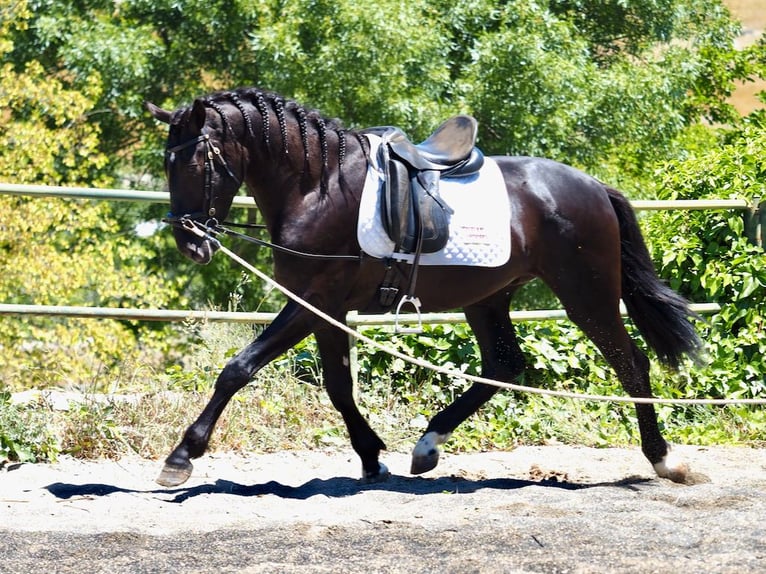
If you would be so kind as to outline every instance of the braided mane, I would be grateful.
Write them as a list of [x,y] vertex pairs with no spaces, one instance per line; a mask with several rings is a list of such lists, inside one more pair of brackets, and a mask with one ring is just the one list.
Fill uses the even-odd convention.
[[327,190],[329,151],[328,133],[334,132],[337,137],[338,168],[341,172],[346,158],[347,137],[350,135],[359,141],[365,154],[369,154],[369,145],[366,139],[354,130],[345,130],[339,120],[323,117],[319,111],[305,108],[293,100],[286,99],[278,94],[254,88],[242,88],[232,91],[218,92],[205,97],[205,103],[218,112],[222,119],[225,129],[234,131],[220,104],[229,103],[235,106],[242,114],[247,132],[247,137],[255,141],[257,137],[252,115],[257,110],[261,120],[261,142],[267,153],[274,153],[270,130],[273,120],[279,125],[281,154],[286,155],[294,150],[288,149],[288,134],[293,130],[298,130],[303,151],[304,173],[308,173],[310,157],[309,129],[313,127],[318,135],[321,155],[321,189],[323,193]]

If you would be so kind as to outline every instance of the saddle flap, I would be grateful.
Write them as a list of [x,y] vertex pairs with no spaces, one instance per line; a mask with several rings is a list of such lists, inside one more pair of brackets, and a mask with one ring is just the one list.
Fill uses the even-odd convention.
[[408,228],[414,227],[414,216],[412,208],[409,170],[400,162],[396,160],[388,160],[386,164],[386,180],[383,188],[382,207],[383,225],[388,235],[395,245],[397,251],[402,245],[402,241],[406,237]]
[[400,160],[388,159],[385,183],[382,189],[382,220],[384,229],[393,243],[397,252],[416,252],[419,242],[422,253],[432,253],[440,250],[446,245],[449,238],[449,216],[452,211],[438,196],[438,172],[411,172]]
[[[439,176],[438,172],[420,172],[412,178],[411,184],[415,206],[415,221],[419,223],[419,230],[416,224],[411,234],[409,230],[404,245],[412,245],[411,252],[417,250],[418,240],[421,242],[420,249],[423,253],[434,253],[444,248],[449,240],[449,221],[452,211],[438,194],[438,188]],[[422,235],[419,239],[418,232]]]

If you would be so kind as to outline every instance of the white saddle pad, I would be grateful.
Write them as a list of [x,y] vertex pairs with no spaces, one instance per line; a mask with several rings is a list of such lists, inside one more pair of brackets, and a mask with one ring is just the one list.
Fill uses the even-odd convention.
[[[442,198],[454,211],[450,219],[450,236],[447,244],[440,252],[421,254],[420,265],[445,265],[497,267],[509,261],[511,249],[510,222],[510,206],[502,174],[495,161],[487,157],[480,172],[467,177],[442,179],[440,183],[439,192]],[[382,224],[381,207],[382,188],[384,175],[378,164],[378,150],[381,140],[378,136],[367,135],[371,145],[370,164],[362,196],[357,230],[358,240],[363,251],[376,258],[389,258],[411,262],[414,258],[414,254],[394,253],[394,244],[389,238]]]

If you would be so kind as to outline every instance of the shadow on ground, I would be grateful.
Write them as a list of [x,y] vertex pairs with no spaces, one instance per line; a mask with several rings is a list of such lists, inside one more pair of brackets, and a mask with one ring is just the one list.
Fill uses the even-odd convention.
[[117,493],[174,495],[170,502],[180,503],[200,495],[222,494],[246,497],[273,495],[283,498],[303,500],[320,495],[331,497],[345,497],[372,490],[421,495],[444,493],[461,494],[471,494],[484,489],[513,490],[534,486],[571,490],[598,487],[609,487],[632,488],[653,480],[640,477],[634,477],[606,483],[578,483],[558,480],[554,478],[537,481],[509,478],[468,479],[454,476],[433,478],[392,476],[387,481],[371,483],[347,477],[338,477],[327,479],[313,479],[299,486],[289,486],[276,481],[270,481],[262,484],[246,485],[223,479],[210,483],[195,486],[167,489],[139,490],[123,488],[115,485],[92,483],[80,484],[54,483],[44,487],[58,499],[68,499],[76,497],[101,497]]

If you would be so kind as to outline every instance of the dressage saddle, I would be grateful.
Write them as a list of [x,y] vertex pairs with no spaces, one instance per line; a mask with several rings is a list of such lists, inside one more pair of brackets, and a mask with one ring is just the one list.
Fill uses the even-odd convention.
[[381,137],[380,164],[385,173],[385,181],[382,192],[382,216],[383,226],[395,246],[394,252],[419,254],[437,252],[445,246],[449,237],[449,217],[453,212],[439,195],[439,183],[441,178],[466,176],[478,172],[484,161],[483,155],[475,146],[478,123],[472,116],[458,115],[445,121],[424,141],[419,144],[413,144],[400,128],[392,127],[382,127],[370,128],[364,131]]

